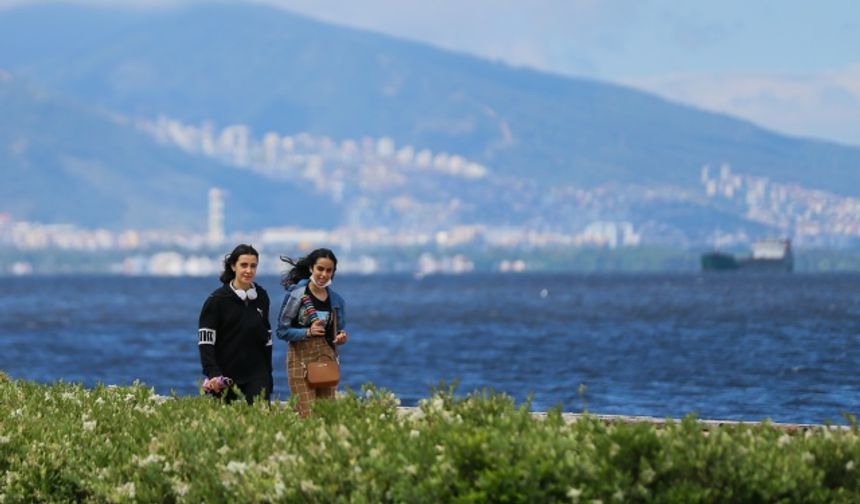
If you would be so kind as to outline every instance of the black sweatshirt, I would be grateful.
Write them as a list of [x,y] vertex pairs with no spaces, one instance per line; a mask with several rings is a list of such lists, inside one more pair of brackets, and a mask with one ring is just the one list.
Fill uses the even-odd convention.
[[256,283],[257,299],[243,301],[227,284],[212,292],[203,305],[199,318],[198,343],[203,372],[207,377],[224,376],[232,378],[235,382],[240,383],[272,374],[272,350],[271,327],[269,321],[269,298],[267,292]]

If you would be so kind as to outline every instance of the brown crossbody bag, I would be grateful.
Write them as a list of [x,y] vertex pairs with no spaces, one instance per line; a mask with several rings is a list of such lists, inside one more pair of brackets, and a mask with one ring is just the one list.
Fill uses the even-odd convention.
[[[340,378],[340,370],[337,358],[333,358],[324,354],[319,356],[317,360],[306,364],[305,367],[306,378],[311,388],[324,388],[336,386],[339,382]],[[331,311],[331,322],[334,336],[338,334],[337,311],[333,309]],[[332,347],[337,357],[337,352],[333,342],[328,342]]]

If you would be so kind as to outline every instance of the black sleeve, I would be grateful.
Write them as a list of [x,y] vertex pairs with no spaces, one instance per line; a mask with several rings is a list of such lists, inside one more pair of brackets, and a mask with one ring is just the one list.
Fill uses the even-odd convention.
[[217,342],[217,330],[219,326],[217,305],[217,301],[214,296],[210,296],[204,304],[199,317],[198,334],[198,345],[203,374],[209,377],[221,376],[222,373],[217,363],[215,350],[215,346]]
[[268,341],[265,349],[269,371],[271,373],[273,369],[272,361],[273,349],[272,332],[271,323],[269,318],[270,312],[270,299],[266,291],[264,291],[262,307],[264,314],[265,326],[268,332]]
[[263,302],[263,306],[262,308],[264,312],[264,318],[266,328],[271,336],[270,308],[270,299],[267,292],[264,291]]

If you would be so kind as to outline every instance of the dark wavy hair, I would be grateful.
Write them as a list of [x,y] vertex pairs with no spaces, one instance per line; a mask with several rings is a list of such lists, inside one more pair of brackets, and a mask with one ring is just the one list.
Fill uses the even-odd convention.
[[241,244],[236,246],[231,253],[225,256],[224,261],[224,271],[221,273],[220,278],[221,283],[225,285],[234,279],[236,273],[231,269],[236,263],[241,255],[253,255],[259,259],[259,253],[254,247],[248,244]]
[[337,268],[337,258],[331,250],[326,248],[318,248],[306,256],[298,259],[293,259],[287,256],[280,256],[280,260],[292,266],[282,275],[281,284],[286,288],[297,283],[301,280],[309,278],[311,274],[310,270],[319,258],[328,258],[334,263],[334,267],[332,277],[333,278]]

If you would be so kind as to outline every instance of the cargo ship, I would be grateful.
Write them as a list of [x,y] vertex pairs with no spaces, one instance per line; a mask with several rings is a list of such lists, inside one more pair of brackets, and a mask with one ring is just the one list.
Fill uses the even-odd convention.
[[794,265],[790,239],[769,239],[753,242],[752,247],[752,255],[740,257],[718,251],[706,253],[701,256],[701,266],[703,271],[727,271],[738,270],[764,272],[792,272]]

